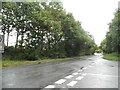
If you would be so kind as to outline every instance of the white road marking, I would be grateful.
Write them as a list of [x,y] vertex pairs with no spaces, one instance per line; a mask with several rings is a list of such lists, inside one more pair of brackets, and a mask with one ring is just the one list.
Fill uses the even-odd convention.
[[68,79],[74,77],[72,76],[74,75],[69,75],[64,78]]
[[93,58],[89,58],[87,59],[91,59]]
[[9,86],[13,86],[15,84],[8,84]]
[[49,85],[44,88],[55,88],[55,86],[53,85]]
[[83,68],[83,70],[87,69],[87,67],[85,68]]
[[84,70],[78,70],[78,72],[82,72]]
[[90,64],[89,67],[92,67]]
[[77,71],[76,73],[73,73],[73,75],[78,75]]
[[57,84],[61,84],[65,82],[66,80],[65,79],[61,79],[55,82]]
[[96,63],[91,63],[91,65],[94,65]]
[[76,78],[76,80],[80,80],[84,77],[82,76],[80,76]]
[[78,81],[71,81],[71,82],[67,84],[67,86],[71,86],[71,87],[75,85],[77,82]]
[[99,59],[95,62],[96,64],[100,62],[100,59]]
[[86,74],[92,75],[96,75],[102,77],[100,76],[106,77],[104,76],[109,77],[120,77],[118,76],[110,75],[100,74],[88,73]]
[[63,64],[65,63],[60,63]]
[[86,76],[88,74],[84,73],[83,72],[82,76]]

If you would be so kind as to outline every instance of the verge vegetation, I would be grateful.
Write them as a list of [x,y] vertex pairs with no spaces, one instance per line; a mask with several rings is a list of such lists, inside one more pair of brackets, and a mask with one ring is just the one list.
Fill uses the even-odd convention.
[[75,59],[79,59],[85,56],[80,56],[78,57],[72,57],[64,58],[50,59],[42,59],[41,61],[41,59],[33,61],[23,60],[6,60],[0,61],[0,65],[1,63],[0,67],[4,67],[2,68],[7,67],[20,66],[21,65],[34,64],[32,63],[40,64],[44,62],[50,62],[59,61],[68,60]]
[[109,60],[111,60],[120,61],[120,55],[117,53],[113,53],[109,54],[104,54],[103,58]]
[[114,16],[114,17],[110,23],[109,24],[109,30],[106,35],[106,37],[101,43],[100,47],[99,48],[104,51],[102,52],[105,53],[106,53],[103,58],[110,60],[120,60],[120,56],[119,58],[120,54],[120,8],[118,8],[115,13]]

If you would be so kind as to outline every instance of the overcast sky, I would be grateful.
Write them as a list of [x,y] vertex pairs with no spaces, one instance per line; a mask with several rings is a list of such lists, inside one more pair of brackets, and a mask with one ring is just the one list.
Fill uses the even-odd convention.
[[71,12],[75,18],[75,19],[80,21],[84,30],[90,32],[91,36],[92,34],[94,38],[97,45],[99,45],[101,42],[105,37],[106,33],[108,30],[108,25],[107,25],[114,17],[114,13],[115,11],[118,7],[118,1],[120,0],[61,0],[63,3],[63,5],[67,12]]

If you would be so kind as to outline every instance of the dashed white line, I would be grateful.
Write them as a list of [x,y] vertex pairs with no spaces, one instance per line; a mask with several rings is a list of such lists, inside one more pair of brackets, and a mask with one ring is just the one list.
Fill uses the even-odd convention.
[[88,67],[93,67],[91,65]]
[[76,78],[76,80],[80,80],[84,77],[82,76],[80,76]]
[[100,60],[98,60],[95,62],[96,64],[100,62]]
[[13,86],[15,84],[8,84],[9,86]]
[[67,86],[71,86],[71,87],[75,85],[77,82],[78,81],[71,81],[71,82],[67,84]]
[[78,70],[78,72],[82,72],[84,70]]
[[73,73],[73,75],[78,75],[77,71],[76,73]]
[[66,80],[65,79],[61,79],[55,82],[57,84],[61,84],[65,82]]
[[87,67],[85,68],[83,68],[83,70],[87,69]]
[[55,86],[53,85],[49,85],[44,88],[55,88]]
[[72,76],[74,75],[69,75],[64,78],[68,79],[74,77]]
[[83,72],[82,76],[86,76],[88,74],[84,73]]
[[90,64],[92,65],[96,64],[94,63],[94,62]]

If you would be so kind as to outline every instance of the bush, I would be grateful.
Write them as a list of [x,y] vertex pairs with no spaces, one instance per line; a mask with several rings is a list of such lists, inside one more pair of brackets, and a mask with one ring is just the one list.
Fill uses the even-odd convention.
[[15,48],[12,46],[8,47],[5,47],[5,51],[3,55],[3,59],[6,60],[4,59],[11,60],[28,60],[33,61],[38,59],[37,55],[36,54],[34,49],[29,49],[19,48]]
[[106,54],[104,52],[104,57],[102,58],[109,60],[116,60],[120,61],[120,55],[118,53],[114,53]]

